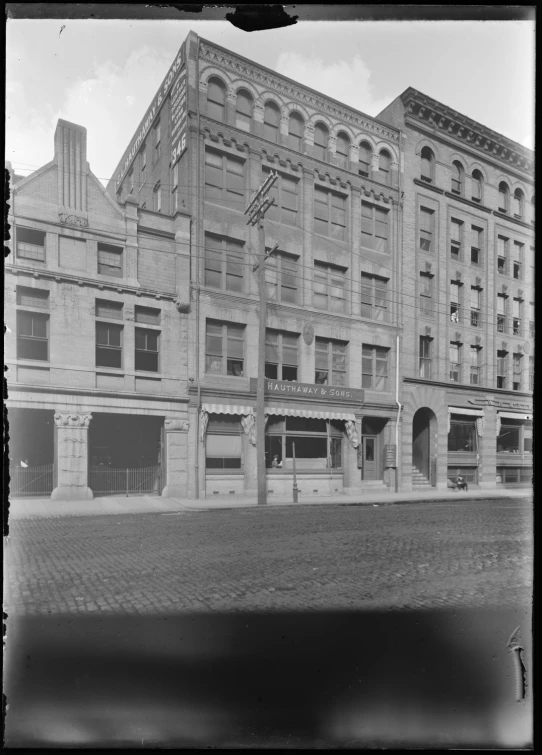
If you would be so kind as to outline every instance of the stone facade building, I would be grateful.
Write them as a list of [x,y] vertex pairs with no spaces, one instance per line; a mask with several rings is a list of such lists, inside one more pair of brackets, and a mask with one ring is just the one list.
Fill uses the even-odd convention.
[[268,302],[266,347],[266,458],[269,496],[292,491],[292,451],[295,444],[301,494],[357,493],[369,486],[385,489],[395,486],[394,469],[386,464],[384,446],[396,442],[397,255],[399,231],[399,129],[393,128],[202,39],[191,32],[127,149],[107,190],[122,204],[129,195],[170,215],[181,205],[192,217],[188,368],[189,421],[188,494],[195,497],[255,494],[257,486],[254,430],[258,349],[258,283],[253,269],[259,250],[257,228],[247,225],[246,207],[271,170],[279,175],[272,192],[276,204],[264,219],[266,246],[279,248],[267,264]]
[[12,495],[49,495],[54,498],[85,499],[99,493],[138,492],[182,494],[186,488],[186,455],[188,423],[186,383],[187,314],[177,309],[177,282],[188,277],[189,216],[181,213],[174,218],[140,209],[130,198],[121,206],[110,198],[86,161],[86,129],[59,119],[55,134],[53,161],[24,178],[12,174],[8,219],[11,238],[5,269],[5,319],[8,329],[6,349]]
[[502,484],[531,484],[532,471],[532,397],[534,374],[534,156],[531,151],[409,87],[378,116],[404,132],[404,209],[403,213],[401,319],[403,335],[401,365],[403,403],[401,489],[430,483],[441,489],[460,472],[470,483],[484,488]]

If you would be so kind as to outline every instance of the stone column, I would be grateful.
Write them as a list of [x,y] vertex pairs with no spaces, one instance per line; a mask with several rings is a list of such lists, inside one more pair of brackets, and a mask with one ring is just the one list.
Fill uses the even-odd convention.
[[489,405],[484,407],[484,425],[483,436],[478,439],[480,459],[479,466],[479,485],[481,489],[494,488],[496,485],[496,473],[497,457],[496,453],[497,443],[496,427],[497,417],[497,411],[495,407]]
[[51,496],[52,500],[87,500],[93,498],[93,494],[88,485],[88,430],[92,415],[88,413],[75,414],[63,413],[54,413],[56,440],[55,446],[56,452],[57,485],[52,492]]
[[[187,478],[187,497],[193,499],[198,497],[205,498],[205,492],[204,487],[199,486],[199,496],[196,495],[196,479],[198,470],[196,467],[196,449],[198,449],[198,460],[199,468],[205,470],[205,444],[201,443],[197,433],[198,421],[196,405],[188,405],[189,442],[187,445],[186,462]],[[203,485],[206,480],[203,476]],[[198,484],[200,480],[198,477]]]
[[246,435],[245,435],[243,439],[245,451],[244,466],[244,492],[245,496],[257,496],[258,488],[257,465],[257,453],[256,446],[251,443]]
[[188,460],[188,432],[190,424],[188,420],[172,419],[165,418],[166,467],[166,484],[162,492],[162,497],[188,497],[188,480],[187,476]]
[[351,495],[360,494],[362,490],[361,470],[358,467],[358,452],[361,447],[362,439],[361,428],[362,418],[356,417],[356,427],[360,444],[357,448],[353,448],[345,432],[343,443],[344,464],[343,462],[343,485],[345,493]]

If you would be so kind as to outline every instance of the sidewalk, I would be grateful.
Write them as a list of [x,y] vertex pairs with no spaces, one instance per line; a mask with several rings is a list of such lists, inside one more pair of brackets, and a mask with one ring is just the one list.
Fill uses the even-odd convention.
[[[51,518],[65,516],[88,516],[154,513],[168,514],[257,507],[257,499],[251,497],[231,500],[225,497],[206,499],[167,498],[144,496],[118,496],[114,497],[101,497],[86,501],[55,501],[48,498],[11,499],[9,507],[9,517],[15,519],[40,518]],[[395,503],[444,502],[455,502],[464,499],[474,500],[532,498],[533,494],[532,488],[495,488],[484,490],[471,490],[467,493],[463,492],[443,491],[417,491],[406,493],[367,493],[360,496],[350,496],[320,497],[300,496],[299,502],[294,504],[291,497],[274,496],[268,502],[267,507],[287,507],[311,505],[387,505]]]

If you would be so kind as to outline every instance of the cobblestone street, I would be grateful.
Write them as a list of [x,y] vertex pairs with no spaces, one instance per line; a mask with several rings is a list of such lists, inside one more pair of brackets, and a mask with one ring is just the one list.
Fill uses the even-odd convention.
[[13,520],[6,550],[7,570],[6,611],[19,614],[92,613],[125,613],[148,614],[173,611],[227,611],[450,607],[530,604],[532,572],[532,514],[529,500],[463,501],[451,503],[225,510],[164,515],[139,515]]

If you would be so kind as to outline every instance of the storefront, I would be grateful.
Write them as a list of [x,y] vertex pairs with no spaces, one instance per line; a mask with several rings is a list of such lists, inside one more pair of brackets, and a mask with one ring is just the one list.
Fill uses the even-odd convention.
[[449,406],[448,411],[448,479],[453,482],[460,474],[469,485],[477,485],[479,481],[479,469],[482,450],[485,424],[484,410],[455,406]]
[[497,460],[496,473],[497,484],[508,485],[530,485],[532,481],[532,414],[516,412],[498,411],[497,416],[496,442]]

